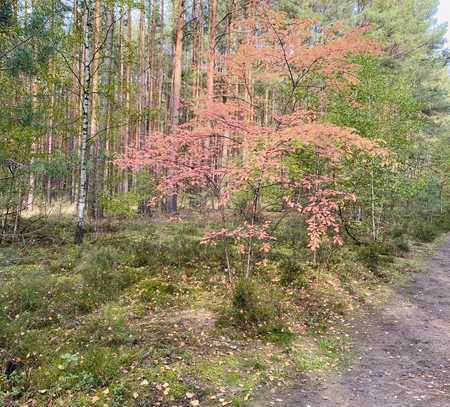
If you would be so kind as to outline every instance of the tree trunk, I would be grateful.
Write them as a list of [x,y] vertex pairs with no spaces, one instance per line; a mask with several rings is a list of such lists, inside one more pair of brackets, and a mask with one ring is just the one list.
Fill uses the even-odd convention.
[[[33,141],[31,145],[31,158],[30,163],[31,169],[30,167],[29,183],[27,201],[27,210],[32,212],[34,204],[35,181],[36,183],[35,176],[33,170],[34,156],[36,152],[36,143]],[[33,111],[36,107],[36,94],[37,90],[36,85],[36,81],[32,78],[30,87],[31,93],[31,104]]]
[[[159,62],[158,55],[160,50],[157,48],[156,43],[157,13],[158,15],[157,0],[149,1],[149,9],[151,12],[149,19],[148,51],[147,55],[148,57],[147,84],[147,106],[153,109],[156,105],[155,103],[158,98],[157,91],[157,80],[159,69]],[[154,120],[150,110],[146,115],[146,135],[148,135],[154,127]]]
[[[181,102],[181,90],[182,68],[183,35],[185,7],[184,0],[177,0],[175,27],[176,28],[175,39],[175,43],[173,57],[173,70],[172,91],[171,100],[170,123],[170,131],[175,132],[179,122]],[[170,213],[177,213],[177,196],[176,191],[173,191],[168,198],[167,207],[167,211]]]
[[209,26],[209,53],[208,60],[207,83],[207,92],[208,100],[212,102],[214,95],[214,82],[216,50],[216,36],[217,14],[217,0],[210,0]]
[[145,4],[145,0],[141,0],[140,4],[139,27],[139,48],[138,46],[139,61],[138,94],[138,104],[139,118],[137,128],[136,143],[136,147],[140,148],[143,144],[143,137],[146,129],[145,118],[146,94],[145,90],[147,89],[145,78],[146,78],[145,71]]
[[96,184],[97,180],[98,152],[99,148],[98,141],[96,137],[98,126],[97,110],[98,102],[98,84],[99,54],[101,46],[99,24],[100,26],[100,12],[101,4],[100,0],[97,0],[95,5],[93,27],[92,63],[91,76],[92,87],[91,96],[91,105],[90,110],[91,114],[90,121],[90,136],[96,141],[90,145],[89,155],[92,161],[92,169],[89,178],[90,185],[89,190],[89,200],[88,205],[90,216],[96,220],[96,215],[97,197],[98,193]]
[[[98,149],[96,179],[96,189],[97,194],[103,194],[105,190],[106,156],[106,148],[111,132],[110,130],[111,124],[112,100],[114,93],[111,89],[112,83],[112,76],[113,62],[112,58],[114,41],[114,11],[108,5],[104,5],[106,31],[104,65],[105,65],[102,76],[102,86],[105,93],[102,100],[102,110],[104,113],[104,131],[97,136]],[[104,217],[104,210],[102,202],[97,196],[95,200],[95,218],[100,219]]]
[[83,65],[82,107],[82,128],[80,142],[80,176],[78,200],[77,205],[78,209],[76,230],[74,239],[76,244],[82,244],[85,232],[85,220],[86,200],[88,184],[87,181],[87,148],[91,130],[89,125],[90,113],[90,108],[92,64],[92,55],[93,19],[95,0],[85,0],[83,5],[85,17],[84,42],[84,49],[85,53]]
[[[55,68],[55,62],[51,60],[50,65],[50,82],[49,86],[50,100],[48,123],[47,138],[47,161],[50,165],[53,151],[54,135],[54,116],[55,94]],[[49,175],[47,175],[46,191],[47,195],[47,208],[49,208],[51,204],[52,196],[52,177]]]

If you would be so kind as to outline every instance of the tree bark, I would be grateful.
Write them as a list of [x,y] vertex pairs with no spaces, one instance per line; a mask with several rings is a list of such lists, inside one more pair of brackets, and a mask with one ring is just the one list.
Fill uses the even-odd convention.
[[138,45],[139,62],[138,94],[138,104],[139,118],[137,128],[136,143],[136,147],[140,148],[143,144],[143,138],[146,127],[145,119],[146,93],[145,91],[147,87],[146,85],[145,64],[145,0],[141,0],[140,4],[139,25],[139,47]]
[[89,151],[90,158],[92,162],[92,166],[91,173],[88,177],[90,182],[88,207],[91,218],[97,219],[96,214],[98,189],[96,184],[97,182],[97,172],[99,143],[97,137],[96,137],[98,125],[97,109],[99,97],[98,96],[98,76],[99,62],[100,58],[99,54],[101,46],[100,35],[100,15],[101,1],[97,0],[95,7],[93,21],[93,32],[92,59],[91,80],[92,84],[91,99],[91,105],[90,110],[91,114],[90,121],[90,134],[93,139],[95,139],[95,142],[91,144]]
[[[105,190],[106,160],[106,147],[111,134],[110,130],[111,126],[112,100],[114,93],[111,88],[112,86],[112,79],[113,59],[112,59],[114,40],[114,11],[108,5],[104,5],[105,20],[106,30],[104,64],[104,68],[101,81],[104,94],[102,101],[102,110],[104,113],[104,131],[97,136],[98,148],[96,180],[97,194],[103,194]],[[104,217],[104,210],[102,200],[97,196],[95,200],[95,218],[100,219]]]
[[209,26],[209,53],[208,60],[207,83],[207,92],[208,100],[212,102],[214,95],[214,85],[216,50],[216,36],[217,14],[217,0],[210,0]]
[[84,49],[85,53],[83,65],[82,107],[82,128],[80,140],[80,176],[78,200],[77,205],[78,209],[75,236],[74,240],[76,244],[82,244],[85,232],[85,220],[86,200],[88,184],[87,181],[87,149],[91,131],[89,123],[90,115],[90,108],[92,69],[92,55],[93,19],[95,0],[84,0],[83,6],[85,17],[84,42]]
[[[182,63],[183,39],[184,20],[185,8],[184,0],[177,0],[175,27],[176,30],[175,35],[175,43],[173,57],[173,70],[172,91],[171,100],[170,123],[170,133],[175,131],[180,121],[181,95]],[[177,213],[177,196],[176,191],[173,191],[168,198],[167,207],[167,211],[170,213]]]

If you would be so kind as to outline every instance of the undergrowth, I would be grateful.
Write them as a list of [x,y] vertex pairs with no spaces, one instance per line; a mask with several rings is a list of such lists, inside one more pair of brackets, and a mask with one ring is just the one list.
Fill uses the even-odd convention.
[[[347,361],[352,353],[350,344],[339,331],[356,309],[371,300],[375,289],[393,281],[410,269],[408,259],[415,250],[415,241],[426,242],[450,227],[449,217],[443,216],[428,223],[418,222],[395,225],[377,241],[348,244],[341,248],[323,247],[314,263],[308,251],[302,223],[289,220],[278,229],[272,252],[255,266],[251,278],[236,277],[230,282],[222,246],[211,247],[200,244],[204,230],[202,224],[131,224],[126,228],[108,227],[80,249],[65,240],[61,223],[52,223],[46,228],[55,228],[53,240],[21,246],[0,248],[0,257],[3,261],[0,270],[0,357],[5,371],[0,377],[0,405],[19,405],[30,399],[37,405],[54,404],[72,406],[97,405],[125,406],[130,405],[191,405],[192,400],[207,405],[245,405],[264,384],[284,381],[297,371],[305,372],[334,369]],[[6,365],[13,367],[6,373]]]

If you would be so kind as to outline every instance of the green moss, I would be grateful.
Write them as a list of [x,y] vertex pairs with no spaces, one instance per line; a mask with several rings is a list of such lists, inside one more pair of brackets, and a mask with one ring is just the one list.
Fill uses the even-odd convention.
[[138,294],[142,301],[149,303],[166,304],[174,300],[176,296],[182,294],[175,284],[164,282],[163,280],[154,278],[147,278],[141,281],[140,281],[136,288],[137,288]]
[[304,372],[315,371],[321,371],[333,369],[340,365],[347,363],[352,358],[353,354],[346,349],[346,341],[337,337],[330,336],[326,337],[320,337],[306,345],[298,346],[293,352],[293,356],[297,369]]
[[143,376],[150,382],[153,384],[155,393],[160,393],[160,395],[164,394],[164,397],[173,401],[179,401],[185,399],[186,393],[191,392],[196,394],[200,393],[193,383],[185,380],[184,377],[186,373],[186,367],[182,362],[173,363],[165,369],[165,366],[157,367],[143,372]]
[[62,353],[55,358],[50,360],[44,365],[33,372],[32,381],[39,391],[56,391],[66,389],[89,391],[96,388],[108,385],[119,376],[121,366],[125,364],[129,363],[129,355],[125,353],[118,354],[114,352],[109,348],[96,345],[92,345],[82,351]]
[[231,396],[232,405],[238,406],[247,404],[247,401],[258,385],[266,381],[269,376],[272,377],[269,371],[269,365],[273,370],[273,364],[267,361],[267,355],[262,355],[255,351],[251,353],[242,353],[234,355],[230,355],[210,360],[202,360],[196,364],[196,374],[202,382],[206,383],[210,393],[216,394],[217,390],[228,391]]
[[102,308],[100,312],[87,319],[87,320],[79,334],[80,341],[91,342],[94,340],[98,343],[101,343],[108,346],[117,346],[129,344],[134,342],[136,337],[126,322],[127,317],[125,309],[116,305],[108,304]]

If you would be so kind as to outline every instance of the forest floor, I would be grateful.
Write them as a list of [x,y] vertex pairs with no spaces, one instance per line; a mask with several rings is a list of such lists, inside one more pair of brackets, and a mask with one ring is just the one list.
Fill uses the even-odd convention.
[[264,401],[255,402],[254,406],[277,405],[303,407],[394,407],[450,407],[450,235],[447,235],[443,246],[428,263],[422,272],[416,274],[415,278],[395,294],[380,313],[360,321],[359,339],[360,357],[346,370],[329,375],[318,377],[304,375],[296,385],[289,390],[273,394]]
[[[77,247],[72,244],[70,220],[47,219],[40,227],[34,241],[0,247],[0,406],[135,407],[249,406],[359,406],[448,406],[449,339],[449,299],[450,236],[445,237],[444,246],[425,268],[423,262],[443,240],[428,244],[410,241],[409,252],[398,255],[378,255],[376,266],[369,269],[365,262],[374,258],[354,247],[341,248],[327,268],[318,270],[303,262],[292,283],[284,283],[279,260],[300,254],[279,239],[274,258],[261,268],[257,286],[261,293],[260,313],[282,309],[281,320],[254,335],[233,323],[232,293],[222,268],[221,253],[198,243],[201,238],[200,221],[186,225],[155,220],[108,223],[91,235],[85,245]],[[397,397],[401,402],[388,404]]]

